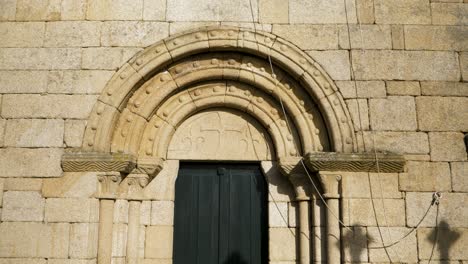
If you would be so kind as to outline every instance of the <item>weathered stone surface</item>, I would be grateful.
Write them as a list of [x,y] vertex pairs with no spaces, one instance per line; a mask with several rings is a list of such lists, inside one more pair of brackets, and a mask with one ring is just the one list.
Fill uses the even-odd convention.
[[166,1],[164,0],[143,0],[143,20],[160,21],[164,21],[166,17]]
[[452,181],[452,185],[453,191],[458,192],[468,192],[468,162],[452,162],[451,165]]
[[[418,114],[418,119],[419,129],[423,131],[468,131],[468,122],[460,122],[460,120],[468,120],[468,98],[452,97],[435,97],[424,96],[416,98],[416,103]],[[437,108],[437,112],[433,110]]]
[[351,74],[351,68],[349,58],[349,51],[337,50],[339,51],[309,51],[308,54],[325,69],[330,76],[334,80],[350,80]]
[[136,48],[110,48],[103,47],[99,48],[87,48],[83,49],[82,68],[87,69],[94,69],[115,70],[121,66],[132,57],[142,49]]
[[294,199],[295,197],[294,191],[291,182],[285,177],[281,173],[277,168],[277,164],[269,161],[263,161],[261,164],[263,173],[265,174],[268,183],[269,193],[269,198],[268,196],[269,201],[282,202],[280,201],[288,202]]
[[63,198],[87,198],[91,197],[96,193],[98,184],[96,172],[64,172],[60,178],[56,178],[44,180],[43,184],[42,193],[44,197]]
[[351,99],[349,100],[345,100],[347,105],[353,121],[355,131],[369,130],[369,120],[368,115],[369,117],[368,109],[367,100],[363,99]]
[[346,23],[346,17],[345,10],[344,1],[336,0],[325,1],[315,0],[290,0],[289,3],[290,23],[297,24],[308,23],[312,24],[333,23]]
[[258,1],[256,0],[251,1],[252,5],[252,10],[249,2],[238,0],[205,0],[195,1],[173,0],[167,0],[167,21],[234,21],[245,22],[258,21]]
[[140,206],[140,225],[150,225],[151,219],[151,201],[142,201],[141,205]]
[[[7,121],[6,119],[0,118],[0,147],[3,147],[4,145],[4,134]],[[0,95],[0,99],[1,101],[1,97]]]
[[12,257],[61,258],[68,258],[69,233],[69,224],[62,223],[58,224],[29,223],[11,222],[4,222],[0,224],[0,232],[2,239],[0,239],[0,257]]
[[3,196],[3,208],[1,217],[2,221],[20,221],[39,222],[43,221],[44,213],[44,209],[45,199],[41,196],[39,192],[10,191],[6,191]]
[[468,45],[468,28],[463,26],[405,26],[405,43],[406,49],[413,50],[454,50],[458,51],[467,49]]
[[408,161],[407,164],[408,172],[400,174],[400,190],[405,191],[451,191],[450,169],[448,163],[436,162],[422,162]]
[[45,213],[45,221],[50,222],[95,222],[98,220],[99,210],[99,203],[97,199],[71,198],[50,198],[46,200]]
[[264,31],[270,33],[272,32],[272,24],[264,24],[248,22],[233,22],[221,21],[220,24],[222,26],[236,27],[241,28],[245,28],[260,31]]
[[47,91],[50,93],[82,94],[99,94],[103,89],[105,85],[110,79],[114,73],[113,71],[99,71],[89,70],[87,71],[51,71],[47,76]]
[[0,93],[42,93],[46,91],[47,87],[47,72],[43,71],[0,71]]
[[274,260],[289,261],[296,259],[296,245],[295,230],[290,228],[269,228],[269,256],[270,260]]
[[6,178],[4,184],[4,190],[7,191],[40,191],[42,187],[42,183],[43,181],[42,179],[26,178]]
[[467,160],[467,150],[464,143],[464,133],[448,132],[430,132],[429,135],[429,139],[431,150],[431,161],[462,161]]
[[468,11],[468,7],[465,2],[463,3],[431,3],[432,13],[432,24],[451,25],[468,25],[468,19],[466,15]]
[[356,98],[356,86],[354,81],[335,81],[336,84],[344,99],[345,98]]
[[382,81],[356,81],[356,93],[358,98],[381,98],[386,97],[385,83]]
[[10,118],[71,118],[84,119],[88,117],[91,111],[92,107],[96,101],[97,95],[51,95],[9,94],[3,96],[2,107],[2,116]]
[[354,173],[342,173],[342,198],[371,198],[370,188],[372,191],[372,198],[378,198],[382,197],[387,198],[400,198],[403,196],[399,190],[398,178],[398,174],[392,173]]
[[210,21],[206,22],[204,21],[202,22],[170,22],[169,25],[169,34],[172,35],[183,32],[183,31],[194,30],[198,28],[210,26],[218,26],[221,24],[218,22]]
[[406,222],[404,211],[405,209],[405,203],[403,199],[377,199],[381,195],[376,195],[373,200],[369,199],[345,199],[343,203],[343,219],[345,224],[351,226],[377,226],[376,218],[380,226],[404,226]]
[[49,259],[47,263],[48,264],[96,264],[98,260],[94,259]]
[[456,53],[452,52],[438,51],[398,51],[394,50],[390,51],[370,50],[360,51],[356,50],[351,53],[356,78],[359,80],[409,80],[458,81],[460,74]]
[[0,48],[0,69],[9,70],[34,70],[57,69],[79,69],[81,61],[81,52],[79,48]]
[[162,22],[144,22],[138,21],[132,22],[115,21],[111,22],[105,22],[102,30],[101,45],[106,46],[127,46],[146,47],[168,36],[169,34],[169,24]]
[[[468,201],[468,194],[464,193],[442,193],[442,197],[440,198],[439,213],[438,221],[447,223],[451,227],[468,227],[466,220],[468,216],[468,212],[465,208]],[[407,226],[413,227],[418,224],[431,204],[433,198],[432,193],[408,192],[406,198]],[[424,227],[432,227],[436,226],[436,208],[433,206],[424,220],[420,225]]]
[[338,29],[336,26],[328,25],[276,25],[276,23],[273,27],[273,33],[278,35],[298,45],[300,48],[308,50],[311,49],[323,50],[332,49],[338,49]]
[[421,94],[421,90],[419,82],[393,81],[388,81],[386,82],[387,90],[387,94],[390,95],[411,95],[415,96]]
[[128,217],[129,203],[127,200],[123,200],[119,199],[115,201],[114,205],[114,209],[113,222],[116,223],[128,223]]
[[87,20],[141,20],[143,12],[143,0],[137,0],[129,2],[124,0],[98,0],[96,1],[88,1],[87,10],[86,16]]
[[[401,242],[395,245],[388,248],[387,249],[391,259],[400,261],[406,263],[418,263],[417,243],[416,232],[413,233],[401,240]],[[369,259],[370,263],[381,262],[387,262],[388,258],[386,254],[384,249],[373,249],[373,247],[378,247],[383,245],[379,235],[379,231],[377,227],[369,227],[367,230],[370,241],[369,246]],[[399,227],[395,227],[385,228],[381,227],[382,231],[382,235],[384,240],[384,244],[387,245],[398,240],[412,230],[409,228]]]
[[70,230],[70,243],[69,254],[71,258],[94,258],[97,256],[98,236],[98,224],[87,224],[76,223],[71,225]]
[[0,23],[0,35],[2,36],[2,40],[0,43],[0,47],[38,47],[42,46],[43,42],[45,27],[45,23],[39,22],[24,23],[20,22],[8,22],[6,23]]
[[468,97],[468,83],[460,82],[421,82],[421,91],[422,95],[443,96],[459,96]]
[[83,137],[86,124],[86,121],[80,120],[67,120],[65,121],[64,134],[64,142],[67,147],[80,147],[82,144]]
[[393,49],[395,49],[400,50],[405,49],[404,36],[404,26],[402,25],[393,25],[391,26],[392,34],[392,45]]
[[[1,258],[0,260],[0,264],[46,264],[47,262],[47,260],[46,259],[36,258]],[[50,264],[50,261],[49,262]]]
[[289,1],[276,0],[270,1],[272,0],[259,0],[259,23],[288,23],[289,19]]
[[4,145],[14,147],[63,147],[64,121],[57,119],[8,119],[6,127]]
[[[422,259],[442,260],[453,259],[467,259],[466,245],[468,244],[468,230],[465,228],[454,228],[444,222],[440,222],[439,227],[438,225],[439,230],[432,228],[423,228],[418,230],[417,234],[418,240],[419,258]],[[436,248],[432,255],[433,244],[436,243]],[[447,261],[439,261],[445,263]]]
[[463,52],[461,53],[460,54],[460,64],[462,74],[462,78],[465,82],[466,81],[468,80],[468,52]]
[[99,46],[100,42],[101,22],[85,21],[67,21],[63,22],[53,22],[47,23],[44,44],[47,47],[76,47]]
[[[169,259],[172,258],[173,244],[173,226],[151,226],[146,228],[146,239],[145,254],[145,258]],[[161,243],[162,240],[165,243]]]
[[16,20],[24,21],[37,20],[60,20],[61,16],[61,1],[57,0],[48,1],[34,0],[17,0],[16,13]]
[[288,203],[282,202],[277,203],[271,202],[269,204],[269,227],[287,227],[289,226],[288,221],[289,216],[288,215]]
[[15,0],[1,0],[0,3],[2,7],[0,10],[0,21],[13,20],[15,19],[16,11],[16,7],[17,1]]
[[354,49],[392,49],[392,42],[391,29],[389,25],[350,25],[350,35],[351,47]]
[[[297,222],[299,222],[295,219],[298,218],[297,210],[298,204],[297,202],[289,202],[288,205],[288,216],[287,221],[288,227],[297,227]],[[313,223],[311,226],[320,222],[320,219],[316,220],[314,219]],[[314,201],[311,201],[311,202],[313,206]],[[310,210],[310,214],[313,214],[312,210],[311,212]],[[313,210],[313,208],[310,209]],[[317,217],[320,218],[320,217],[321,216]]]
[[[127,224],[118,223],[113,225],[112,246],[112,256],[115,257],[125,257],[126,255],[127,236],[128,228]],[[159,242],[163,241],[165,240],[159,240],[161,241]],[[125,260],[124,262],[121,263],[125,263]]]
[[[0,207],[2,207],[3,199],[4,189],[4,185],[5,179],[0,178]],[[0,213],[0,220],[1,218],[1,211]]]
[[431,18],[429,1],[425,0],[395,0],[391,1],[383,0],[374,0],[375,15],[375,19],[377,24],[431,24]]
[[367,239],[367,229],[362,227],[351,227],[351,230],[342,228],[342,241],[344,250],[343,251],[343,258],[345,262],[367,262],[368,258]]
[[62,0],[61,3],[61,19],[64,20],[84,20],[86,15],[86,9],[87,1],[85,0]]
[[172,226],[174,223],[174,203],[171,201],[152,201],[151,218],[151,225],[158,225],[160,226],[165,225]]
[[0,169],[0,177],[57,177],[61,175],[62,171],[60,165],[60,161],[62,153],[62,149],[55,149],[51,148],[47,149],[32,149],[10,148],[3,149],[0,149]]
[[405,131],[417,130],[416,113],[416,109],[414,99],[413,97],[399,97],[394,96],[383,99],[370,99],[369,104],[370,119],[372,130]]
[[362,24],[372,24],[375,22],[374,9],[374,5],[373,0],[357,0],[356,3],[357,12],[358,22]]

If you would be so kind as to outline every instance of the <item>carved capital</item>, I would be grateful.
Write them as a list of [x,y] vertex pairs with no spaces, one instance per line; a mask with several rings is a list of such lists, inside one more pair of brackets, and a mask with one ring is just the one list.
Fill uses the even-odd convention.
[[340,173],[333,172],[327,171],[320,171],[319,174],[319,178],[323,188],[325,192],[323,195],[325,198],[334,199],[332,198],[338,199],[340,196],[339,184],[340,184],[342,177]]
[[131,173],[124,179],[119,190],[120,195],[122,198],[124,197],[129,200],[140,200],[144,199],[143,189],[148,185],[150,181],[150,177],[146,174],[143,174]]
[[147,174],[149,177],[149,181],[150,181],[163,169],[164,165],[164,159],[156,157],[151,157],[153,158],[139,158],[137,162],[137,166],[132,172],[132,173],[139,174]]
[[116,199],[119,186],[122,180],[122,176],[121,176],[120,172],[104,172],[106,173],[98,174],[98,190],[96,196],[99,198],[101,198]]
[[301,161],[302,157],[289,157],[287,158],[283,158],[279,159],[279,168],[282,174],[288,178],[292,184],[294,188],[296,196],[296,200],[300,201],[301,200],[310,200],[311,195],[310,190],[311,184],[306,171],[305,170],[304,166]]
[[86,152],[68,152],[63,155],[61,163],[62,167],[65,172],[78,172],[85,171],[92,172],[90,171],[105,172],[114,171],[128,173],[134,169],[136,164],[136,160],[134,156],[126,154],[118,153],[108,153]]

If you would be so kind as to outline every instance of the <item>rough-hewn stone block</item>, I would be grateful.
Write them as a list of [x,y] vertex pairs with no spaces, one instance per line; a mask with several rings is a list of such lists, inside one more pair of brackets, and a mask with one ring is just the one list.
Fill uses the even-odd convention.
[[419,82],[392,81],[388,81],[386,82],[387,90],[387,94],[390,95],[413,95],[413,96],[421,94],[421,90]]
[[50,222],[95,222],[98,220],[99,208],[99,204],[98,200],[94,199],[72,198],[50,198],[46,200],[45,213],[45,221]]
[[[7,121],[6,119],[0,118],[0,147],[3,147],[4,143],[4,134]],[[1,97],[0,95],[0,99],[1,101]]]
[[406,49],[413,50],[455,50],[457,51],[466,50],[468,46],[468,28],[461,26],[405,26],[405,43]]
[[44,1],[40,0],[17,0],[16,13],[16,20],[22,21],[39,20],[60,20],[61,16],[61,1],[59,0]]
[[377,151],[398,153],[405,154],[424,154],[429,153],[429,144],[428,137],[426,133],[416,132],[364,132],[364,138],[365,146],[367,151],[373,151],[375,147]]
[[97,95],[41,95],[19,94],[14,94],[10,95],[4,95],[2,106],[2,116],[10,118],[71,118],[84,119],[88,117],[91,111],[91,109],[97,99]]
[[[173,240],[173,226],[151,226],[146,228],[146,239],[145,254],[145,258],[149,258],[166,259],[172,258]],[[165,243],[161,243],[162,240]]]
[[0,71],[0,93],[45,93],[47,86],[47,72],[43,71]]
[[355,226],[377,226],[376,218],[380,226],[404,226],[406,221],[404,212],[405,208],[405,203],[403,199],[373,199],[373,204],[371,199],[345,199],[343,202],[343,220],[346,225]]
[[368,108],[367,100],[363,99],[350,99],[345,101],[347,105],[353,121],[355,131],[360,131],[367,130],[369,129]]
[[64,142],[67,147],[80,147],[82,144],[86,123],[86,121],[80,120],[67,120],[65,121],[64,134]]
[[123,46],[130,47],[128,46],[144,47],[148,46],[168,36],[169,32],[169,24],[164,22],[142,22],[140,21],[136,22],[130,21],[126,22],[120,21],[115,21],[111,22],[105,22],[102,31],[101,44],[104,46]]
[[451,25],[468,25],[468,18],[466,15],[468,12],[468,6],[465,1],[464,3],[431,3],[432,13],[432,24]]
[[42,179],[26,178],[6,178],[5,181],[4,186],[4,190],[9,191],[40,191],[42,187],[42,183],[43,181]]
[[57,119],[8,119],[6,127],[4,146],[22,147],[63,147],[64,121]]
[[280,0],[259,0],[259,22],[264,23],[288,23],[289,19],[289,2]]
[[96,0],[94,1],[88,1],[87,10],[86,16],[87,20],[141,20],[143,12],[143,0],[135,0],[130,2],[125,0]]
[[392,41],[392,45],[393,49],[395,49],[400,50],[405,49],[404,36],[404,26],[402,25],[392,25],[391,27]]
[[318,0],[290,0],[289,3],[290,23],[296,24],[309,23],[313,24],[332,23],[346,23],[346,18],[344,2],[345,1],[337,0],[322,1]]
[[395,0],[391,1],[385,0],[374,0],[375,15],[375,19],[377,24],[431,24],[431,16],[429,2],[428,0]]
[[26,222],[22,223],[18,222],[4,222],[0,224],[0,234],[2,238],[0,241],[0,257],[17,257],[56,258],[68,258],[69,233],[69,224],[62,223],[60,224],[53,224],[31,223]]
[[336,84],[344,99],[345,98],[356,98],[356,86],[354,81],[335,81]]
[[64,20],[85,20],[86,10],[86,0],[62,0],[61,3],[61,19]]
[[85,21],[63,21],[59,22],[53,22],[47,23],[44,44],[47,47],[76,47],[99,46],[100,42],[101,22]]
[[349,51],[338,50],[336,51],[309,51],[308,54],[325,69],[330,76],[334,80],[350,80],[351,76],[351,67],[349,57]]
[[[468,120],[468,98],[456,97],[435,97],[424,96],[416,98],[416,104],[418,115],[418,119],[419,129],[423,131],[468,131],[468,122],[463,122],[460,120]],[[437,108],[437,112],[433,110]]]
[[71,225],[70,230],[70,250],[69,254],[71,258],[94,258],[97,256],[98,238],[98,224],[87,224],[76,223]]
[[356,81],[356,93],[358,98],[381,98],[386,97],[386,93],[385,84],[383,81]]
[[361,51],[352,51],[352,60],[356,78],[360,80],[409,80],[458,81],[460,74],[458,59],[456,53],[443,51],[421,51],[371,50]]
[[174,0],[167,0],[167,21],[234,21],[245,22],[258,21],[258,0],[252,0],[252,10],[249,2],[240,0],[204,0],[196,1]]
[[45,23],[39,22],[22,23],[22,22],[9,22],[5,23],[0,23],[0,35],[2,36],[2,40],[0,43],[0,47],[38,47],[42,46],[44,37]]
[[88,198],[93,196],[97,191],[97,187],[98,185],[96,172],[64,172],[60,178],[46,179],[43,183],[42,193],[44,197],[52,198]]
[[174,203],[171,201],[152,201],[151,218],[151,225],[168,225],[170,226],[174,224]]
[[[400,261],[406,263],[418,263],[417,243],[416,232],[414,232],[400,241],[402,242],[388,248],[387,249],[391,259]],[[378,247],[383,245],[380,236],[378,227],[369,227],[367,230],[370,241],[369,246],[369,263],[384,262],[388,262],[387,254],[383,248],[377,249],[373,247]],[[397,227],[389,227],[388,229],[384,227],[380,227],[382,230],[382,234],[385,246],[398,240],[411,231],[411,228]]]
[[164,21],[166,17],[166,0],[144,0],[143,7],[143,20],[160,21]]
[[453,191],[458,192],[468,192],[468,162],[453,162],[452,164],[451,162],[452,183]]
[[462,78],[464,81],[468,81],[468,52],[462,52],[459,57],[460,57],[461,70],[462,74]]
[[413,97],[398,97],[395,96],[384,99],[371,99],[369,102],[370,119],[372,130],[378,130],[405,131],[417,129],[416,112],[415,102]]
[[358,22],[362,24],[372,24],[375,22],[374,9],[374,4],[373,0],[356,0],[356,6],[357,10]]
[[354,49],[392,49],[392,42],[391,29],[389,25],[350,25],[351,47]]
[[0,21],[13,20],[15,20],[16,11],[17,1],[15,0],[0,0],[0,4],[2,7],[0,10]]
[[467,160],[467,151],[464,142],[464,133],[447,132],[433,132],[429,134],[429,139],[431,151],[431,161],[462,161]]
[[2,48],[0,51],[0,69],[11,70],[36,70],[59,69],[79,69],[81,61],[81,51],[77,48]]
[[83,49],[82,67],[85,69],[94,69],[115,70],[120,67],[140,50],[142,49],[137,48],[119,48],[87,48]]
[[[453,227],[468,227],[468,223],[466,220],[468,216],[468,212],[465,208],[468,201],[468,193],[442,193],[442,196],[440,200],[439,211],[439,223],[444,222]],[[414,227],[419,223],[426,212],[432,201],[433,195],[432,193],[425,193],[417,192],[419,193],[408,192],[406,198],[407,226]],[[424,227],[432,227],[436,226],[435,220],[436,216],[436,208],[433,206],[424,220],[420,225]]]
[[[5,179],[0,178],[0,209],[2,206],[3,202],[4,186]],[[0,213],[0,220],[1,218],[1,211]]]
[[409,161],[407,164],[408,172],[400,174],[400,190],[407,191],[450,191],[451,189],[450,171],[448,163],[436,162],[421,162]]
[[[437,260],[435,262],[440,259],[445,261],[440,261],[440,263],[447,263],[447,260],[464,259],[464,260],[468,258],[468,254],[466,250],[466,245],[468,245],[468,229],[464,228],[453,228],[445,222],[439,222],[438,231],[434,228],[423,228],[418,230],[417,234],[418,240],[419,258],[429,260],[427,259]],[[433,244],[436,243],[436,248],[432,254]]]
[[39,192],[10,191],[4,192],[3,203],[3,208],[1,217],[2,221],[20,221],[39,222],[43,221],[44,213],[44,208],[45,200]]
[[468,83],[460,82],[421,82],[421,91],[422,95],[443,96],[459,96],[468,97]]
[[274,260],[289,261],[296,259],[296,245],[295,230],[290,228],[269,228],[269,256],[270,260]]
[[[32,149],[10,148],[6,148],[4,149],[0,149],[0,172],[0,176],[7,177],[57,177],[61,175],[62,171],[60,164],[62,149],[55,149],[51,148],[47,149]],[[18,161],[22,161],[19,164]]]
[[372,197],[377,198],[383,197],[386,198],[400,198],[403,196],[399,190],[398,178],[398,174],[382,173],[342,173],[342,198],[371,198],[370,188],[372,191]]
[[53,71],[49,72],[48,77],[47,91],[50,93],[83,94],[99,94],[110,79],[114,73],[113,71],[86,70],[88,71]]
[[276,23],[273,27],[273,33],[278,35],[296,44],[303,49],[314,49],[321,50],[334,49],[338,49],[338,29],[336,26],[328,25],[276,25]]
[[0,260],[0,264],[44,264],[51,263],[49,259],[49,261],[48,263],[46,259],[36,258],[1,258]]
[[271,202],[269,204],[269,211],[268,209],[269,215],[269,227],[288,227],[288,217],[289,219],[288,212],[288,203],[281,202],[277,203]]

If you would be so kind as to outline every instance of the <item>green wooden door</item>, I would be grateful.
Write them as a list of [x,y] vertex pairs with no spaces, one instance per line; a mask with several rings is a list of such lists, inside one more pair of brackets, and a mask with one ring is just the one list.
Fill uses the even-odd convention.
[[176,184],[175,201],[174,243],[173,258],[174,264],[263,264],[268,262],[268,252],[267,187],[258,165],[252,164],[228,164],[182,163],[179,172]]

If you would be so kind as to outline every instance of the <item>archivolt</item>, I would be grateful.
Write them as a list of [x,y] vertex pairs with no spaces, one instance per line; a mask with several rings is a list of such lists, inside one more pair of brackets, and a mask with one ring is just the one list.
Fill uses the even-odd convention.
[[[167,146],[174,131],[181,122],[189,116],[203,109],[214,107],[228,107],[246,111],[257,119],[268,129],[274,142],[277,158],[292,156],[309,152],[324,151],[349,152],[356,151],[357,146],[349,114],[341,97],[332,81],[317,64],[304,53],[288,42],[268,33],[235,28],[218,27],[203,29],[175,36],[149,47],[132,59],[119,70],[107,85],[94,108],[86,130],[83,149],[88,151],[109,152],[122,152],[136,154],[140,158],[156,157],[165,158]],[[286,125],[287,120],[291,121],[292,129],[296,131],[300,139],[299,146],[294,145],[293,135]],[[274,75],[271,71],[266,57],[269,53],[274,64]],[[284,117],[282,103],[288,116]]]

